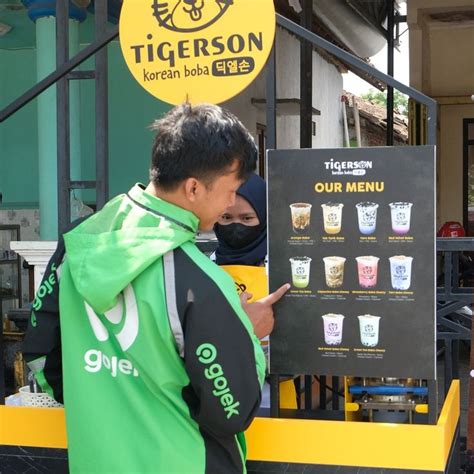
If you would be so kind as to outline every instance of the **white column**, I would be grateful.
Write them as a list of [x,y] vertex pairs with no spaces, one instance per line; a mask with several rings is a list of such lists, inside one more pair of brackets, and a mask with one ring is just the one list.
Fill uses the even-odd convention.
[[36,293],[42,279],[48,263],[53,254],[56,249],[57,243],[56,241],[10,241],[10,248],[23,257],[30,265],[34,266],[34,289]]

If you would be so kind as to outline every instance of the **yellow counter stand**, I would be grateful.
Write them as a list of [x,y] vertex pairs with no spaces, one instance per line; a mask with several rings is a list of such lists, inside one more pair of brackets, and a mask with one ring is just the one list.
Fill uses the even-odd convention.
[[[378,423],[270,418],[256,418],[246,433],[249,461],[262,461],[288,463],[297,463],[326,466],[326,473],[331,466],[352,466],[356,474],[360,467],[410,472],[447,473],[459,472],[457,446],[460,409],[460,383],[455,379],[452,383],[436,425]],[[0,445],[55,448],[67,448],[64,410],[60,408],[32,408],[0,406]]]

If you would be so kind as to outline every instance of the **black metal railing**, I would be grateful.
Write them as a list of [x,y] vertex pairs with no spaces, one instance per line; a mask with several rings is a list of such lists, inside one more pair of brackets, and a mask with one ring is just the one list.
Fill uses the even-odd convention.
[[[96,210],[100,209],[108,200],[108,89],[108,71],[106,46],[119,35],[118,27],[114,25],[109,29],[107,25],[107,0],[96,1],[94,10],[95,16],[95,41],[71,58],[69,58],[69,3],[62,0],[56,0],[56,70],[47,76],[11,103],[0,111],[0,123],[6,120],[50,87],[55,84],[57,88],[57,161],[58,217],[58,230],[60,234],[68,228],[71,219],[70,210],[71,191],[75,189],[96,189]],[[72,181],[70,175],[69,81],[95,79],[96,114],[96,181]],[[95,70],[89,71],[72,71],[95,54]]]
[[462,238],[437,238],[437,262],[438,272],[436,301],[437,299],[437,310],[436,314],[438,350],[439,356],[444,366],[444,394],[446,395],[452,380],[459,377],[459,359],[460,341],[471,341],[472,317],[470,313],[470,308],[473,302],[474,288],[474,263],[471,258],[470,254],[474,255],[474,238],[466,237]]

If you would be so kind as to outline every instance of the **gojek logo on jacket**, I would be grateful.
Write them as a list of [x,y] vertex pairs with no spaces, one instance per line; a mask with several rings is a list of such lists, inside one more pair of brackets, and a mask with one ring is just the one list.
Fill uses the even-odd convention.
[[[117,302],[115,306],[104,313],[104,317],[114,326],[122,328],[113,336],[123,352],[127,351],[132,345],[138,336],[139,326],[139,318],[136,297],[132,286],[130,283],[117,298]],[[108,355],[97,349],[90,349],[84,354],[85,370],[91,373],[96,373],[104,369],[110,372],[111,377],[116,377],[120,374],[138,377],[138,371],[128,359],[120,358],[115,355]],[[99,317],[88,303],[84,302],[87,315],[93,332],[96,338],[100,342],[107,342],[110,338],[109,331]]]
[[229,386],[222,367],[219,363],[215,362],[217,355],[217,349],[213,344],[207,343],[202,343],[196,350],[196,354],[200,363],[208,366],[204,371],[205,377],[213,383],[213,388],[212,393],[215,397],[219,398],[228,419],[235,415],[239,415],[239,411],[236,409],[240,406],[240,402],[235,400]]

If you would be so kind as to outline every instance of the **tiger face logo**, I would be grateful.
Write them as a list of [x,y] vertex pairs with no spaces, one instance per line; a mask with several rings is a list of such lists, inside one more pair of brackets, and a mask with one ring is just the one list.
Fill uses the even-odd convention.
[[395,274],[399,277],[403,277],[406,273],[406,267],[403,265],[397,265],[395,268]]
[[172,0],[165,1],[161,0],[155,0],[152,6],[153,10],[153,16],[155,16],[160,26],[176,32],[195,32],[206,28],[220,19],[228,9],[233,4],[234,0],[178,0],[177,2]]
[[335,323],[329,323],[327,328],[329,333],[333,335],[338,333],[338,325]]
[[363,266],[362,269],[362,274],[366,276],[371,276],[373,272],[373,268],[368,266]]
[[365,334],[368,335],[373,335],[374,333],[374,326],[371,324],[367,324],[365,327]]

